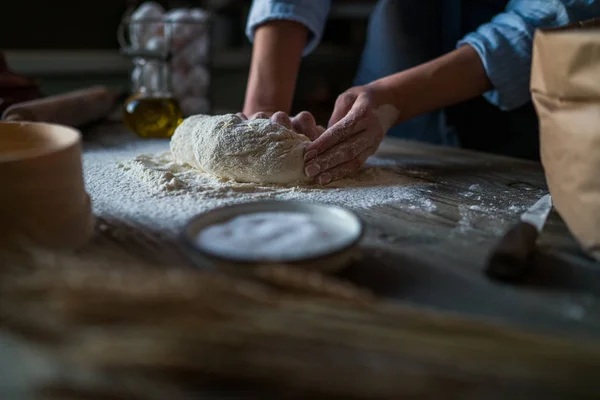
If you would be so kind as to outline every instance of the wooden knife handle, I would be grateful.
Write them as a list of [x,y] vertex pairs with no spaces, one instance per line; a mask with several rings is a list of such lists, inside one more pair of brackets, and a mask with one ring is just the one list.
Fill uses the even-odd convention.
[[107,116],[114,105],[118,94],[102,86],[97,86],[50,97],[15,104],[6,109],[2,116],[3,120],[23,121],[46,122],[55,123],[69,126],[78,127],[99,120]]
[[536,244],[539,234],[537,230],[533,225],[523,222],[521,222],[509,230],[501,239],[492,251],[485,271],[488,276],[493,279],[513,283],[519,281],[528,273],[531,268],[532,257],[536,248]]

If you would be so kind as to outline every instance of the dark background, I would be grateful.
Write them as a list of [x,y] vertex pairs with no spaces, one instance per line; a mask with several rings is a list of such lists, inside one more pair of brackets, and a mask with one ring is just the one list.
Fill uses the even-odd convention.
[[[0,26],[0,49],[60,49],[64,50],[91,49],[117,49],[117,44],[115,33],[120,20],[127,10],[135,7],[143,2],[130,0],[52,0],[29,0],[25,1],[3,0],[1,10],[3,17]],[[251,1],[224,1],[220,2],[202,1],[160,0],[155,2],[166,8],[190,7],[213,8],[230,16],[237,14],[239,18],[245,13]],[[216,8],[213,4],[223,4],[227,6]]]
[[[130,61],[119,55],[116,34],[120,20],[127,11],[139,5],[141,1],[115,0],[58,0],[54,1],[32,0],[3,0],[1,10],[3,17],[0,26],[0,47],[6,54],[9,66],[17,72],[37,79],[45,93],[53,94],[97,83],[125,89],[129,88]],[[304,59],[299,78],[293,111],[308,109],[314,112],[321,123],[326,121],[338,94],[351,86],[362,48],[369,14],[376,1],[334,0],[331,13],[321,45],[314,53]],[[237,111],[242,107],[252,47],[243,33],[251,0],[173,1],[157,1],[167,9],[178,7],[201,7],[213,11],[213,47],[210,64],[212,113]]]

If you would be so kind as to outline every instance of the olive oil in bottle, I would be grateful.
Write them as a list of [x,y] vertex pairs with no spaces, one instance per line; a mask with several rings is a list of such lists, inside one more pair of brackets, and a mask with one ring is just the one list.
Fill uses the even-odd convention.
[[178,102],[172,97],[161,97],[150,95],[140,92],[131,96],[126,102],[124,106],[123,119],[127,127],[141,137],[146,138],[170,138],[179,124],[183,121],[182,111]]
[[172,94],[171,87],[169,66],[162,53],[152,54],[153,57],[139,57],[134,60],[136,66],[132,77],[133,93],[124,104],[123,119],[126,126],[142,138],[170,138],[179,124],[183,121],[182,111],[178,102]]

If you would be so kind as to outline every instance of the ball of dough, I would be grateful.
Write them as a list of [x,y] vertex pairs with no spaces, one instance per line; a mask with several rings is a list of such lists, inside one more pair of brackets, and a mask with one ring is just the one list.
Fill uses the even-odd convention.
[[310,140],[305,136],[297,133],[283,126],[266,119],[244,120],[234,114],[227,114],[218,116],[197,115],[187,118],[176,130],[171,140],[171,151],[175,159],[218,177],[243,182],[281,184],[304,183],[311,180],[304,175],[304,151]]

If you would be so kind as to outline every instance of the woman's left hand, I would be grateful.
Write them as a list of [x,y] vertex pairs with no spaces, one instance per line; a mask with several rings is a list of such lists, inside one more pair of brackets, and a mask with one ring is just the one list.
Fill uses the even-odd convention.
[[375,90],[367,86],[361,86],[352,88],[340,95],[336,102],[333,114],[329,122],[329,128],[308,146],[305,155],[305,172],[307,176],[314,177],[316,182],[324,185],[356,173],[369,157],[377,150],[387,131],[394,123],[399,114],[393,106],[385,104]]

